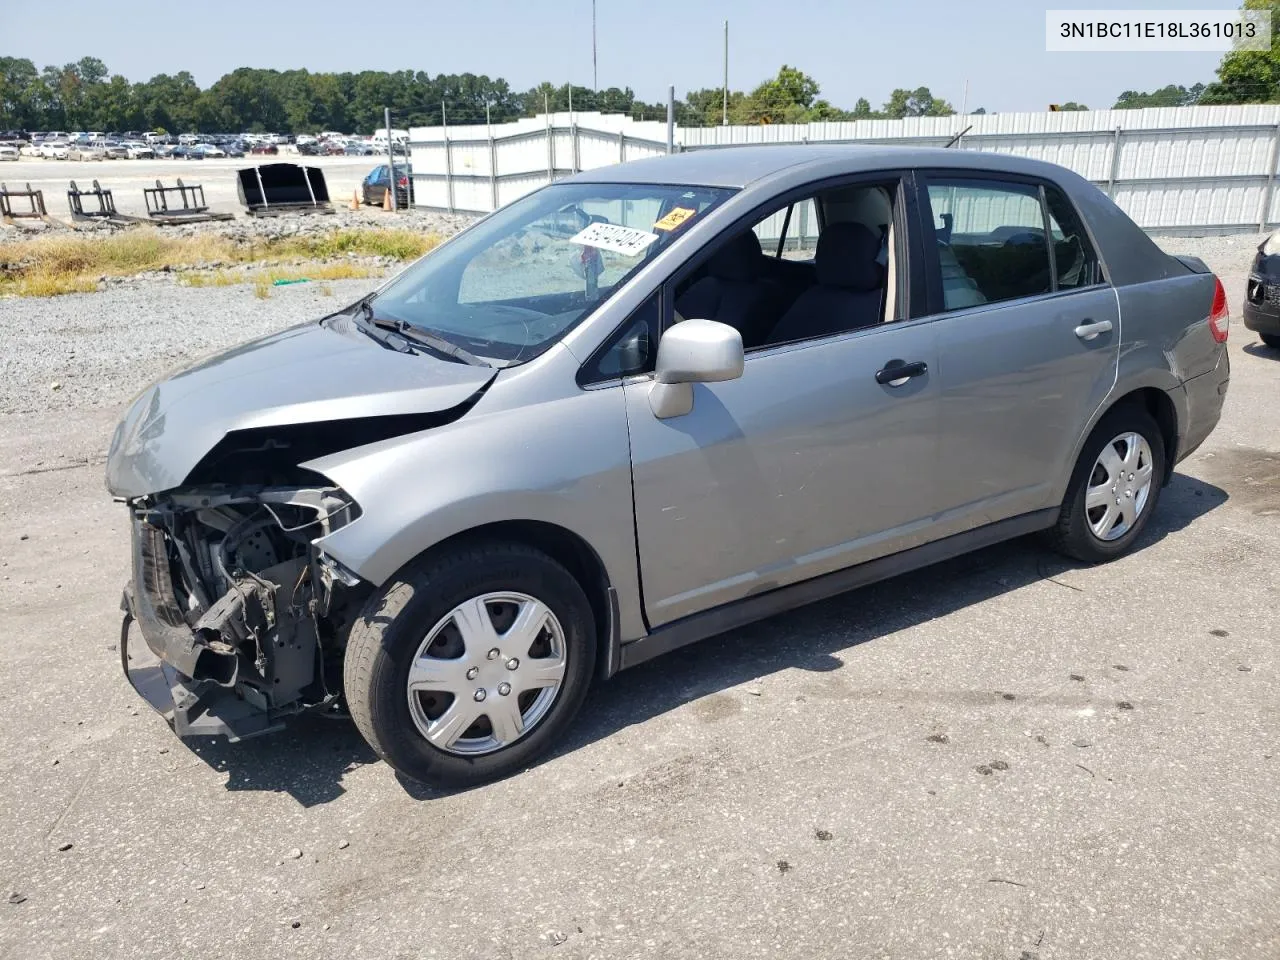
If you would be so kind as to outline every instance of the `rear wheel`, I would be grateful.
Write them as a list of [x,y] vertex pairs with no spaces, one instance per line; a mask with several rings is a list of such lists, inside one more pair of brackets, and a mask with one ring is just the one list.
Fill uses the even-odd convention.
[[1157,504],[1164,477],[1165,459],[1163,436],[1154,419],[1140,406],[1127,404],[1106,413],[1084,445],[1068,487],[1056,526],[1049,532],[1053,546],[1068,556],[1091,564],[1111,560],[1127,552],[1144,529]]
[[1263,333],[1259,335],[1263,343],[1267,346],[1274,349],[1280,349],[1280,335]]
[[490,543],[456,549],[407,567],[369,600],[350,635],[345,660],[345,694],[356,726],[375,751],[400,772],[420,782],[451,788],[464,787],[503,777],[522,768],[556,742],[585,698],[595,658],[594,619],[582,588],[565,569],[541,552],[516,544]]

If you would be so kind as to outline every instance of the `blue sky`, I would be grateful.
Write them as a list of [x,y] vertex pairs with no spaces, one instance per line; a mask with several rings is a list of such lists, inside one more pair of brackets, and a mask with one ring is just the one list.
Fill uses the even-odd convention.
[[[1042,110],[1051,102],[1080,101],[1094,108],[1109,107],[1122,90],[1212,81],[1220,54],[1152,53],[1045,53],[1044,9],[1117,7],[1102,0],[1074,4],[1028,0],[884,0],[597,0],[599,86],[631,86],[644,100],[661,100],[669,83],[678,91],[722,85],[722,21],[730,21],[730,87],[749,89],[786,62],[816,77],[826,98],[845,108],[864,95],[878,108],[893,88],[927,86],[959,108],[968,79],[968,107],[991,111]],[[407,3],[353,3],[348,0],[5,0],[0,54],[29,57],[41,66],[95,55],[132,80],[189,69],[203,87],[238,65],[327,71],[407,68],[435,73],[470,72],[504,77],[519,91],[544,80],[591,85],[591,0],[411,0]],[[1126,0],[1122,8],[1202,9],[1215,5],[1209,0]],[[380,8],[396,17],[393,27],[378,28]],[[200,38],[184,44],[183,34]]]

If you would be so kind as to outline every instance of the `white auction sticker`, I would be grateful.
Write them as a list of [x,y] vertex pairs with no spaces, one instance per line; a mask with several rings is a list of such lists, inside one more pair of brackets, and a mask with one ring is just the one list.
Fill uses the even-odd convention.
[[599,222],[594,222],[571,238],[570,242],[606,250],[629,256],[638,256],[651,244],[658,239],[658,235],[651,232],[629,227]]
[[1095,51],[1126,52],[1271,50],[1271,11],[1250,9],[1203,10],[1179,9],[1097,10],[1046,10],[1046,50],[1050,52],[1072,52]]

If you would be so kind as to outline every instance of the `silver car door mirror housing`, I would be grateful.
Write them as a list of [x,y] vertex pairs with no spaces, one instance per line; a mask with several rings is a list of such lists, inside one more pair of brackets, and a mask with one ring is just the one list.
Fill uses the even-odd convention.
[[705,319],[688,319],[674,325],[664,333],[659,343],[654,382],[649,393],[650,406],[655,416],[662,419],[689,414],[693,405],[692,383],[709,383],[735,379],[743,375],[745,358],[741,334],[733,326]]

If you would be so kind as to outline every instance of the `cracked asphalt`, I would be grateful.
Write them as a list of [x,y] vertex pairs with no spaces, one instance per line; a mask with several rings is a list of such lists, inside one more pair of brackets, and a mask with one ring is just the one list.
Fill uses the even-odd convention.
[[1273,958],[1280,956],[1280,489],[1280,352],[1265,350],[1238,322],[1244,275],[1231,273],[1233,379],[1223,423],[1202,449],[1180,467],[1138,552],[1107,566],[1084,569],[1020,540],[729,633],[641,666],[596,689],[563,748],[538,766],[499,784],[446,796],[398,780],[345,722],[312,718],[259,742],[184,744],[136,697],[119,672],[117,605],[127,566],[126,515],[104,492],[101,461],[119,406],[70,384],[74,404],[0,415],[0,812],[0,959],[593,957],[1132,958]]

